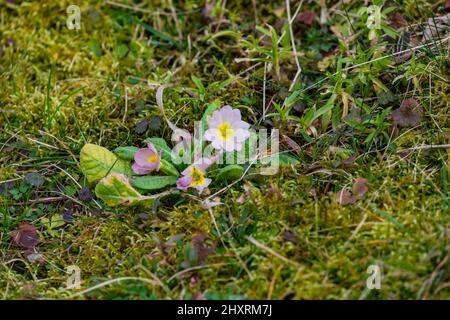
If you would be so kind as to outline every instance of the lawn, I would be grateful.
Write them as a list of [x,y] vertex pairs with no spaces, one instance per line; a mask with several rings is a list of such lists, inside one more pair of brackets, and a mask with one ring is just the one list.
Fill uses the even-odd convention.
[[[450,299],[450,97],[449,66],[450,2],[446,0],[311,1],[211,0],[30,1],[2,0],[0,12],[0,299]],[[266,151],[239,163],[225,164],[213,160],[206,170],[195,166],[194,151],[177,150],[177,156],[188,155],[190,163],[177,163],[171,150],[180,142],[199,141],[200,153],[210,144],[217,156],[239,154],[220,145],[232,133],[245,140],[239,145],[245,153],[251,151],[251,137],[265,129],[279,138],[268,142]],[[268,172],[264,159],[277,159],[275,172]],[[224,118],[239,115],[241,128]],[[215,131],[215,121],[225,120]]]

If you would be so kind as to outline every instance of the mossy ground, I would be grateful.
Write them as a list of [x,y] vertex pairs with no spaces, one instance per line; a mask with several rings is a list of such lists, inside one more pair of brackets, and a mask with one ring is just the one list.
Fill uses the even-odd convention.
[[[301,102],[292,114],[302,120],[308,109],[321,107],[327,102],[326,90],[338,92],[332,124],[322,117],[307,126],[276,111],[274,103],[282,104],[297,70],[289,40],[275,48],[257,32],[254,26],[274,25],[278,36],[287,31],[285,1],[211,1],[207,3],[192,1],[154,1],[129,9],[101,1],[82,1],[81,30],[68,30],[66,9],[73,1],[17,1],[0,5],[0,40],[14,39],[15,44],[4,48],[0,57],[0,179],[3,183],[0,208],[0,297],[4,299],[23,298],[156,299],[224,298],[255,299],[416,299],[450,299],[450,226],[448,156],[444,148],[412,150],[406,159],[399,151],[420,145],[449,144],[450,138],[448,65],[448,42],[415,51],[412,59],[382,61],[347,70],[345,83],[334,77],[339,57],[348,57],[346,67],[393,53],[398,41],[381,34],[370,42],[365,22],[357,13],[364,1],[347,1],[334,7],[330,0],[326,10],[318,4],[306,1],[300,12],[328,13],[327,23],[293,21],[293,31],[298,42],[297,52],[302,70],[296,89],[301,89]],[[142,120],[159,115],[155,100],[155,87],[166,82],[175,86],[164,94],[169,119],[188,130],[214,98],[241,110],[245,120],[255,125],[261,120],[263,99],[269,107],[267,113],[275,113],[264,125],[278,128],[302,147],[295,154],[301,163],[282,168],[276,176],[250,175],[219,196],[223,204],[212,208],[218,231],[209,212],[191,197],[175,196],[162,200],[156,210],[124,207],[99,209],[93,201],[80,202],[77,183],[87,186],[78,164],[80,148],[88,141],[110,148],[129,145],[141,146],[147,136],[161,136],[169,140],[171,132],[165,124],[137,135],[134,127]],[[408,25],[398,30],[408,32],[413,39],[423,39],[419,25],[444,14],[445,1],[416,1],[387,1],[383,7],[393,7],[404,16]],[[37,249],[43,261],[30,263],[24,250],[15,245],[10,233],[26,220],[37,227],[42,240]],[[411,128],[394,129],[388,114],[398,108],[403,98],[416,98],[424,109],[422,123]],[[334,194],[360,176],[368,179],[369,191],[357,203],[342,207]],[[345,92],[368,117],[363,126],[344,124]],[[372,263],[382,265],[383,273],[381,290],[366,289],[367,269]],[[81,289],[65,289],[69,264],[81,268]],[[231,79],[222,90],[211,88],[201,98],[190,76],[194,75],[206,85]],[[23,179],[29,172],[40,172],[45,182],[38,187],[30,187]],[[74,224],[48,224],[66,211],[74,212]],[[351,154],[357,155],[353,165],[336,165]],[[430,41],[436,43],[449,35],[445,28]],[[348,156],[342,157],[330,147],[345,148]],[[63,201],[41,202],[50,197],[64,197]],[[226,29],[240,35],[226,34],[210,37]],[[264,69],[264,63],[275,65],[271,70]],[[203,260],[210,247],[214,252]],[[298,4],[291,3],[292,15]],[[222,186],[213,184],[213,193]],[[423,44],[411,41],[409,47]]]

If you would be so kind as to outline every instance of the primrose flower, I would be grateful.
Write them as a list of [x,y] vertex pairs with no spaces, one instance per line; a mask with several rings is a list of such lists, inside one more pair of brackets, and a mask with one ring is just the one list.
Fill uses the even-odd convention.
[[139,149],[134,156],[135,161],[132,166],[133,171],[138,175],[144,175],[149,173],[153,171],[158,171],[160,167],[161,153],[158,153],[156,149],[152,143],[148,143],[148,148]]
[[177,188],[184,191],[191,187],[197,189],[200,194],[202,193],[203,189],[207,187],[211,182],[212,180],[208,178],[205,178],[205,174],[206,170],[215,160],[206,158],[200,158],[182,172],[183,177],[177,180]]
[[234,150],[239,151],[242,149],[242,145],[245,140],[249,138],[250,134],[249,129],[250,125],[247,123],[241,120],[240,110],[234,109],[227,105],[218,110],[213,112],[212,116],[207,120],[209,128],[205,133],[205,140],[210,141],[212,146],[217,150],[224,150],[228,152]]

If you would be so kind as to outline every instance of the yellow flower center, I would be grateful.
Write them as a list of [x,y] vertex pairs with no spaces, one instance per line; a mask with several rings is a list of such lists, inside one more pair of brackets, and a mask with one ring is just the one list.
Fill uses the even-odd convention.
[[233,136],[234,130],[229,122],[224,122],[218,126],[218,134],[220,138],[224,141],[228,140]]
[[191,183],[191,186],[203,185],[205,179],[203,174],[201,170],[197,168],[193,167],[191,173],[193,179]]
[[158,161],[158,157],[159,156],[156,155],[148,157],[148,160],[147,158],[148,163],[153,163]]

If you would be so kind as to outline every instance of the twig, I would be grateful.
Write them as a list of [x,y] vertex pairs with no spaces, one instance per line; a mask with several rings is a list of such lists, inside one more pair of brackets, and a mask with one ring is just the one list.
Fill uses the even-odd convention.
[[13,203],[8,205],[17,206],[23,206],[28,204],[43,203],[49,203],[58,202],[62,201],[69,200],[69,198],[64,196],[65,197],[51,197],[38,199],[30,200],[23,202]]
[[267,62],[265,62],[264,65],[264,70],[263,87],[263,113],[262,117],[263,121],[265,120],[266,116],[266,84],[267,66]]
[[287,263],[292,264],[296,266],[300,266],[299,265],[297,262],[293,261],[290,260],[264,245],[259,242],[252,237],[250,236],[246,236],[246,239],[253,244],[259,248],[265,251],[279,259]]
[[73,298],[84,294],[95,290],[100,288],[114,283],[123,281],[128,280],[135,280],[145,282],[155,286],[159,285],[156,281],[152,281],[152,280],[140,277],[120,277],[122,278],[117,278],[106,281],[101,283],[82,291],[76,293],[69,296],[68,299],[72,299]]
[[183,38],[183,37],[180,25],[178,19],[176,11],[172,0],[168,0],[171,10],[172,18],[174,19],[176,31],[177,31],[179,40],[181,42]]
[[165,15],[169,16],[171,14],[169,13],[168,13],[160,11],[156,11],[156,12],[153,10],[143,9],[136,6],[131,6],[124,4],[106,0],[105,3],[106,4],[113,6],[131,10],[133,11],[145,13],[153,15]]
[[[291,91],[296,81],[302,70],[297,55],[296,45],[292,26],[292,22],[290,10],[290,0],[286,0],[286,7],[288,19],[288,24],[292,49],[294,53],[295,60],[297,67],[297,72],[291,85],[289,91]],[[299,7],[301,7],[303,2],[303,0],[300,3]]]
[[409,151],[418,150],[438,149],[440,148],[445,149],[450,149],[450,144],[442,144],[440,145],[422,145],[410,148],[403,149],[397,152]]
[[224,263],[216,263],[218,264],[213,264],[201,266],[197,266],[185,269],[171,276],[167,281],[167,283],[183,274],[188,273],[188,272],[197,270],[206,268],[220,266],[226,264]]

